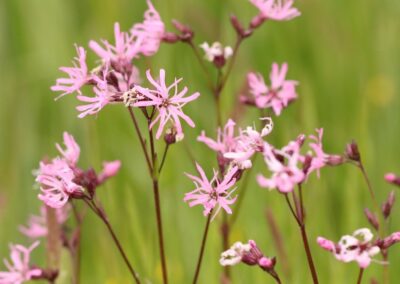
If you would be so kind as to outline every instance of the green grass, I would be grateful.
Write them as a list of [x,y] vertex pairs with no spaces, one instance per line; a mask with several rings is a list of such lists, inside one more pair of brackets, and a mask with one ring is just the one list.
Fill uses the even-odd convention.
[[[8,256],[8,242],[28,243],[16,228],[25,222],[29,214],[37,212],[39,205],[32,171],[44,155],[55,155],[54,143],[60,141],[64,130],[74,134],[82,147],[81,165],[99,167],[102,160],[122,159],[122,172],[100,190],[99,195],[134,265],[143,277],[154,283],[161,283],[161,269],[158,257],[156,230],[151,188],[140,149],[126,110],[121,106],[106,107],[96,118],[76,119],[76,101],[71,97],[56,102],[49,88],[60,74],[56,68],[69,64],[74,54],[74,42],[86,46],[90,39],[112,38],[113,24],[117,20],[125,30],[142,17],[146,2],[135,0],[72,0],[68,1],[40,0],[4,0],[0,5],[0,256]],[[224,119],[229,117],[239,88],[243,85],[248,70],[257,70],[267,75],[272,62],[289,62],[289,77],[299,81],[299,100],[285,111],[283,116],[275,119],[275,128],[269,140],[279,146],[301,133],[311,133],[316,127],[325,127],[324,145],[327,152],[340,153],[352,138],[358,141],[364,161],[379,200],[383,201],[392,187],[383,181],[383,174],[388,171],[400,172],[399,126],[400,118],[399,79],[400,73],[399,1],[391,0],[346,1],[342,0],[308,0],[296,4],[302,12],[301,17],[289,22],[265,24],[243,45],[233,73],[223,94]],[[356,283],[357,264],[342,264],[316,246],[314,241],[318,234],[334,239],[368,225],[363,215],[363,208],[372,204],[360,173],[353,166],[323,169],[320,181],[312,177],[305,186],[305,202],[307,206],[309,234],[321,283]],[[193,273],[205,221],[200,208],[189,208],[182,200],[184,193],[192,189],[192,184],[182,173],[194,171],[181,143],[171,149],[161,181],[162,201],[169,271],[171,283],[189,283]],[[255,239],[265,253],[272,256],[276,253],[264,214],[267,207],[273,211],[283,234],[289,258],[277,262],[289,262],[291,278],[284,283],[310,283],[310,278],[297,229],[280,195],[259,188],[253,179],[238,221],[234,228],[231,241]],[[207,91],[203,75],[190,50],[182,44],[162,46],[156,57],[138,61],[139,70],[166,68],[170,81],[175,76],[182,77],[191,91],[201,91],[200,99],[186,108],[196,123],[196,129],[186,128],[186,141],[201,164],[210,169],[215,163],[213,153],[194,140],[202,128],[211,134],[215,123],[212,95]],[[218,41],[233,45],[235,36],[228,21],[230,12],[236,13],[241,21],[246,22],[257,12],[246,0],[236,1],[171,1],[153,1],[171,31],[170,19],[174,18],[191,25],[196,31],[196,43]],[[82,283],[128,283],[129,275],[102,224],[89,214],[84,226],[82,270]],[[219,283],[221,268],[218,264],[221,245],[218,218],[211,227],[200,283]],[[272,283],[268,276],[257,269],[241,265],[233,268],[234,283]],[[400,247],[394,247],[390,256],[390,271],[392,283],[399,281]],[[365,275],[365,283],[370,277],[381,278],[382,266],[373,263]],[[389,231],[400,230],[399,209],[396,205]],[[256,120],[256,112],[246,110],[243,125]],[[69,283],[67,271],[60,276],[60,283]],[[39,252],[35,257],[38,263],[45,263]],[[253,173],[261,171],[260,163]]]

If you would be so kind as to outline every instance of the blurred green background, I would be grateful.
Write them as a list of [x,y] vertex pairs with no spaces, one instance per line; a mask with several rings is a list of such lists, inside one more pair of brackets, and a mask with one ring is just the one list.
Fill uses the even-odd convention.
[[[46,154],[55,155],[54,143],[60,141],[65,130],[73,134],[82,147],[81,165],[99,168],[103,160],[122,159],[122,171],[99,191],[99,195],[137,271],[151,283],[161,283],[161,275],[151,185],[127,111],[121,106],[106,107],[97,117],[78,119],[73,96],[54,102],[55,94],[48,89],[61,74],[57,70],[59,66],[69,66],[75,54],[74,42],[86,47],[90,39],[113,38],[113,22],[118,21],[125,31],[135,22],[141,21],[146,6],[143,0],[2,0],[0,7],[0,257],[8,257],[8,243],[30,243],[18,231],[18,225],[26,223],[29,214],[38,212],[39,204],[32,171]],[[318,127],[325,127],[324,146],[327,153],[340,153],[351,139],[358,141],[365,164],[380,203],[384,200],[392,187],[384,182],[383,176],[386,171],[400,172],[399,126],[400,118],[399,79],[400,71],[400,0],[345,1],[341,0],[303,0],[296,3],[303,16],[289,22],[268,22],[243,44],[236,66],[223,94],[224,120],[228,118],[248,71],[257,70],[267,76],[272,62],[289,62],[289,78],[299,80],[299,99],[275,120],[275,128],[268,140],[279,147],[302,132],[308,134]],[[320,180],[313,176],[305,185],[305,202],[307,206],[309,235],[321,283],[355,283],[358,271],[357,265],[339,263],[330,255],[316,246],[315,239],[320,235],[336,240],[342,235],[368,225],[363,215],[363,207],[373,207],[365,184],[358,170],[351,166],[323,169]],[[170,279],[171,283],[191,283],[205,221],[200,207],[190,209],[182,200],[185,193],[194,188],[183,172],[195,172],[181,144],[177,144],[170,150],[165,171],[161,177],[162,205]],[[284,277],[284,283],[310,283],[310,277],[297,228],[281,195],[258,188],[253,177],[238,220],[233,230],[231,241],[254,239],[267,255],[277,255],[265,216],[266,207],[271,209],[282,232],[288,259],[278,259],[278,272],[282,273],[282,261],[289,265],[289,278]],[[196,129],[186,128],[186,142],[199,162],[211,173],[211,167],[215,165],[214,154],[194,139],[203,128],[212,136],[215,123],[212,96],[207,90],[203,75],[189,48],[182,44],[164,45],[155,57],[137,61],[140,70],[166,68],[169,80],[184,76],[184,84],[192,91],[201,91],[201,98],[185,108],[196,123]],[[172,30],[170,19],[177,19],[192,26],[196,32],[195,43],[220,41],[224,44],[234,44],[235,35],[229,23],[229,16],[233,11],[245,24],[257,11],[247,0],[167,1],[153,0],[168,28]],[[82,283],[130,283],[130,278],[104,226],[90,213],[84,224]],[[221,246],[218,217],[212,224],[199,283],[218,283],[222,270],[218,263]],[[239,264],[232,269],[234,283],[273,283],[271,278],[258,269]],[[399,281],[400,247],[394,247],[390,254],[390,271],[392,283]],[[365,284],[372,277],[381,280],[382,265],[373,263],[365,274]],[[400,230],[399,206],[395,205],[389,232]],[[241,126],[257,121],[257,111],[247,110]],[[61,273],[58,283],[70,283],[67,269]],[[45,263],[40,247],[34,257],[39,265]],[[261,170],[259,158],[253,175]],[[68,257],[66,253],[63,262],[68,267]],[[88,63],[93,62],[95,56],[90,56]]]

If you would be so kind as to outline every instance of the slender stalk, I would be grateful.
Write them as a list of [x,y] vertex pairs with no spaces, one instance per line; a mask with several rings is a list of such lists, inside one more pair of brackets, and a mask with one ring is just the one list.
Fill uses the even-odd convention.
[[[374,209],[378,217],[380,226],[379,227],[379,234],[381,238],[384,238],[385,233],[386,229],[386,225],[387,225],[384,219],[382,211],[381,211],[377,201],[376,198],[375,194],[373,190],[372,184],[361,160],[360,162],[356,164],[362,173],[364,179],[366,183],[373,203]],[[383,268],[383,283],[385,284],[389,283],[389,268],[386,264]],[[385,256],[384,254],[384,261],[387,261],[387,255]]]
[[141,283],[139,278],[132,266],[123,248],[112,227],[103,209],[99,207],[94,200],[90,200],[84,199],[86,203],[103,222],[106,226],[111,236],[126,264],[132,276],[137,284]]
[[76,207],[75,203],[71,202],[72,207],[76,223],[76,228],[73,235],[71,236],[73,237],[72,242],[69,246],[70,246],[71,257],[73,270],[72,281],[73,284],[79,284],[80,282],[80,273],[81,251],[81,230],[83,218]]
[[160,201],[158,182],[157,180],[153,180],[154,201],[155,203],[156,212],[157,224],[158,235],[160,254],[162,267],[163,281],[164,284],[167,284],[168,282],[167,266],[166,261],[165,255],[164,240],[163,236],[162,219]]
[[303,224],[300,228],[304,247],[306,252],[307,258],[307,259],[312,276],[314,284],[318,284],[318,279],[317,274],[313,260],[311,252],[309,245],[308,238],[306,232],[305,225]]
[[128,109],[135,128],[135,130],[138,136],[143,152],[145,156],[146,161],[150,175],[152,172],[152,164],[150,160],[145,142],[142,135],[136,118],[133,110],[131,106],[129,106]]
[[150,143],[151,156],[152,162],[154,169],[151,174],[152,176],[153,191],[154,197],[154,201],[156,212],[157,229],[160,253],[162,268],[163,283],[168,284],[168,277],[166,260],[165,255],[164,239],[163,234],[162,218],[160,201],[160,197],[157,170],[157,156],[155,151],[154,138],[153,132],[150,128],[152,118],[152,114],[148,120],[148,124]]
[[273,277],[276,282],[276,283],[281,284],[281,281],[278,274],[277,273],[273,271],[273,272],[268,273]]
[[202,241],[199,255],[196,267],[196,269],[193,280],[192,284],[196,284],[198,280],[198,278],[200,271],[201,266],[204,252],[207,238],[212,214],[212,209],[211,212],[209,214],[207,219],[205,228]]
[[367,184],[367,186],[375,207],[376,210],[377,208],[379,212],[379,207],[376,200],[375,194],[373,190],[372,185],[369,178],[367,173],[362,163],[360,162],[358,165],[359,169],[360,169]]
[[199,52],[197,48],[194,44],[192,40],[191,39],[188,43],[192,50],[193,50],[194,54],[202,69],[204,73],[207,80],[208,87],[210,91],[214,92],[213,82],[211,79],[209,71],[208,71],[203,59]]
[[161,163],[159,167],[158,172],[161,173],[162,169],[166,159],[170,144],[168,143],[166,143],[166,144],[162,158]]
[[292,215],[295,219],[295,220],[299,226],[301,226],[301,222],[298,217],[289,199],[288,194],[284,194],[286,202],[287,202],[289,208],[291,213],[292,213]]
[[360,268],[359,275],[358,274],[357,284],[361,284],[364,271],[364,269],[362,268]]
[[[230,219],[229,225],[232,227],[235,223],[238,218],[239,213],[243,203],[244,198],[245,198],[249,183],[250,179],[251,173],[254,167],[251,167],[251,168],[245,171],[245,175],[241,184],[240,189],[240,193],[236,202],[235,209]],[[254,163],[254,161],[257,156],[254,156],[253,160],[252,158],[252,163]]]
[[[304,248],[306,253],[308,265],[312,276],[313,282],[314,284],[318,284],[318,278],[311,252],[307,235],[304,221],[304,217],[301,213],[301,207],[303,206],[299,201],[294,191],[292,191],[292,196],[294,201],[295,207],[297,214],[297,220],[299,221],[299,225],[302,239]],[[296,215],[293,210],[292,214]]]
[[232,56],[228,64],[227,70],[225,74],[221,80],[217,88],[219,92],[223,92],[222,91],[225,86],[228,79],[230,75],[237,57],[238,51],[241,44],[243,40],[243,37],[238,36],[234,47]]

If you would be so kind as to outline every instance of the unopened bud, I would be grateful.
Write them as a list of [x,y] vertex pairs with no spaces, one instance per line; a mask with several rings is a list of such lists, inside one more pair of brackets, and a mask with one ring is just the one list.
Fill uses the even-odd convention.
[[172,20],[172,23],[177,30],[181,33],[180,38],[183,41],[190,41],[194,36],[194,31],[188,26],[183,24],[176,20]]
[[326,164],[330,166],[338,166],[343,164],[344,162],[345,164],[345,158],[343,156],[339,155],[329,155],[326,160]]
[[168,128],[164,136],[164,140],[166,144],[170,145],[183,140],[184,136],[184,134],[182,133],[177,133],[176,129],[172,127],[173,128]]
[[226,59],[224,55],[223,54],[221,55],[215,56],[213,60],[213,64],[219,69],[220,69],[225,66],[226,62]]
[[180,40],[180,36],[174,33],[169,32],[165,32],[162,38],[162,41],[168,43],[175,43]]
[[389,173],[385,175],[385,179],[386,181],[395,185],[400,186],[400,177],[396,175],[393,173]]
[[251,29],[255,29],[259,27],[260,25],[264,23],[266,19],[264,15],[260,13],[251,20],[250,27]]
[[378,219],[375,214],[371,212],[368,208],[365,208],[364,211],[364,213],[369,222],[375,229],[377,232],[379,229],[379,223]]
[[354,161],[359,162],[361,161],[361,158],[357,143],[353,140],[351,143],[347,144],[346,149],[346,155],[349,159]]
[[381,207],[382,213],[385,219],[387,219],[390,215],[392,209],[395,201],[395,195],[394,191],[391,191],[389,194],[387,199],[385,203],[382,204],[382,209]]
[[238,36],[242,37],[240,38],[245,38],[251,35],[252,33],[252,31],[246,31],[242,25],[237,18],[236,15],[232,14],[230,18],[232,26],[233,26]]

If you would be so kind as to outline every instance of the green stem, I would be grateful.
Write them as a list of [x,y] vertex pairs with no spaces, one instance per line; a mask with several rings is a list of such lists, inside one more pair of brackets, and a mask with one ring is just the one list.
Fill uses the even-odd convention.
[[193,281],[192,283],[195,284],[197,283],[199,275],[203,257],[205,249],[210,223],[211,222],[212,210],[211,210],[208,216],[206,223],[205,229],[203,235],[200,251],[198,259],[194,276]]

